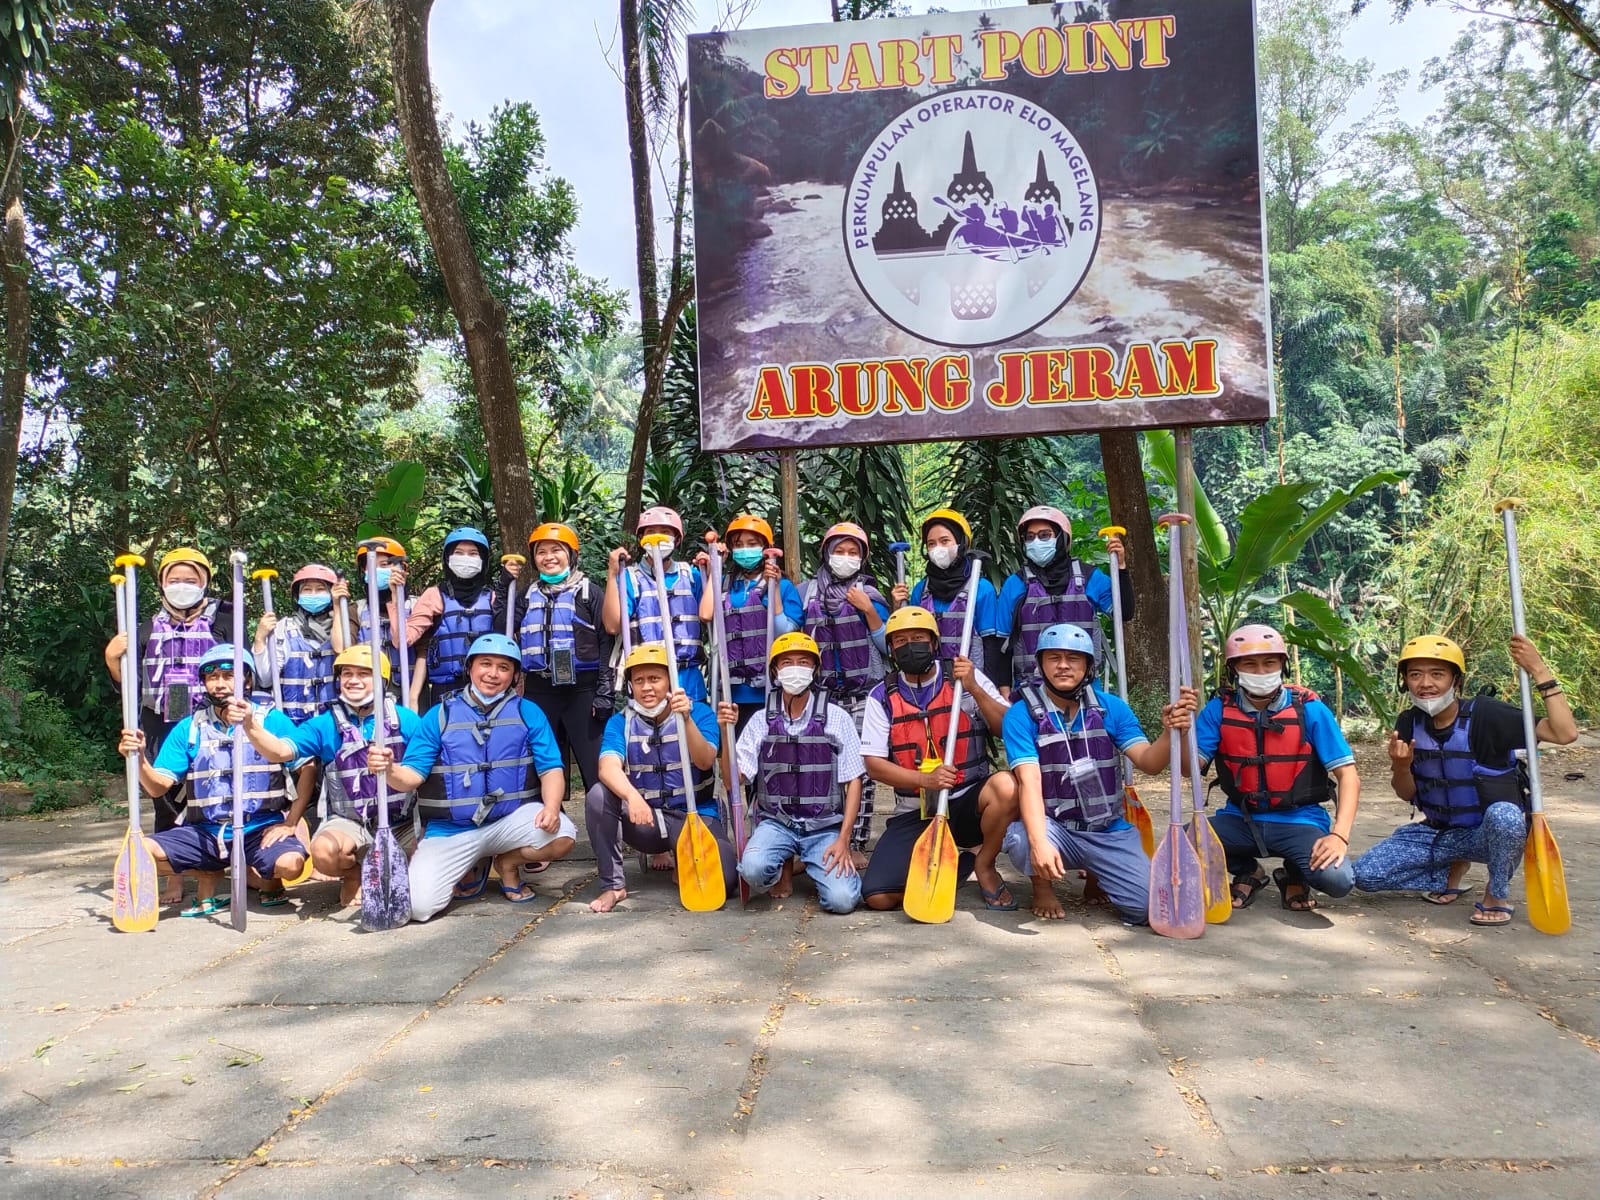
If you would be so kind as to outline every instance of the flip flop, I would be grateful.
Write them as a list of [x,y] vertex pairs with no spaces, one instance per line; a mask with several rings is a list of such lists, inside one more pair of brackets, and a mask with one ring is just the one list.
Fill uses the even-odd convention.
[[187,918],[196,918],[207,917],[229,907],[232,897],[226,893],[201,899],[197,899],[194,905],[180,911],[179,916]]
[[[1019,907],[1017,901],[1010,891],[1008,885],[1002,882],[1000,887],[992,892],[986,890],[979,884],[980,893],[986,909],[994,911],[1016,911]],[[1007,902],[1000,902],[1003,895]]]
[[490,862],[488,858],[480,860],[480,869],[470,882],[464,885],[459,882],[453,887],[453,898],[457,900],[468,900],[476,898],[483,893],[488,882],[490,871]]
[[[537,899],[539,895],[536,890],[531,889],[527,884],[520,884],[515,888],[501,887],[502,895],[511,903],[516,904],[527,903]],[[524,890],[529,894],[523,895]]]
[[[1512,906],[1486,905],[1478,901],[1474,906],[1474,914],[1468,918],[1471,924],[1482,927],[1503,927],[1511,924],[1511,918],[1516,910]],[[1490,913],[1505,914],[1505,920],[1485,919],[1485,915]]]
[[547,860],[538,862],[522,863],[520,869],[521,875],[525,878],[530,875],[538,874],[548,870],[550,864]]
[[1442,906],[1451,904],[1460,896],[1473,889],[1455,887],[1424,893],[1422,899],[1431,904]]
[[287,904],[289,899],[285,885],[280,881],[276,888],[258,890],[258,898],[260,906],[264,908],[273,908]]

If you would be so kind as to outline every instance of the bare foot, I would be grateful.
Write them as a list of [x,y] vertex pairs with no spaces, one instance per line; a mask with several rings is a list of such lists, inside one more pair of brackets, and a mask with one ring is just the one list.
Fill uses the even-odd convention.
[[164,881],[159,900],[161,905],[171,905],[181,903],[184,897],[184,884],[181,876],[171,876]]
[[347,877],[339,877],[341,885],[339,903],[341,908],[356,904],[361,899],[361,882],[359,872]]
[[1085,884],[1082,898],[1087,905],[1104,905],[1110,903],[1110,898],[1100,885],[1096,876],[1093,872],[1084,872]]
[[769,891],[769,895],[774,899],[785,899],[793,895],[793,859],[785,862],[780,873],[778,880]]
[[1060,920],[1065,918],[1065,909],[1048,880],[1037,876],[1029,878],[1033,889],[1029,908],[1035,916],[1045,920]]
[[628,894],[625,888],[604,890],[589,906],[591,912],[604,913],[612,911],[620,901],[626,898]]
[[669,872],[675,870],[676,862],[674,854],[669,851],[648,856],[648,869],[652,871]]

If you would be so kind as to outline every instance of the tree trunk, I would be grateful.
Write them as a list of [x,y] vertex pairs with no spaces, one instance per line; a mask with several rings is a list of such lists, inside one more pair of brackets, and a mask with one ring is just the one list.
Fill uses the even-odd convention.
[[1125,540],[1128,567],[1136,600],[1136,617],[1127,630],[1126,649],[1130,688],[1156,687],[1164,693],[1167,677],[1167,649],[1168,595],[1155,540],[1138,434],[1131,430],[1109,430],[1099,435],[1111,520],[1127,529]]
[[0,599],[4,598],[4,580],[24,412],[31,327],[29,280],[31,266],[26,243],[26,217],[22,203],[16,126],[21,119],[20,104],[12,104],[16,117],[0,125],[0,166],[5,172],[0,194],[4,225],[0,238],[0,258],[3,262],[3,306],[6,328],[2,379],[0,383]]
[[[637,0],[620,0],[620,27],[623,52],[623,75],[635,222],[636,253],[642,344],[647,364],[655,354],[664,365],[674,328],[661,322],[649,139],[644,105],[642,59]],[[636,418],[625,488],[623,525],[625,533],[633,529],[642,507],[642,486],[654,415],[665,373],[647,371]]]
[[505,308],[488,286],[460,210],[445,163],[435,107],[428,58],[428,22],[433,0],[391,0],[386,4],[397,115],[411,180],[426,231],[447,287],[451,305],[464,339],[486,441],[496,510],[503,544],[513,546],[533,528],[535,513],[515,375],[507,343]]

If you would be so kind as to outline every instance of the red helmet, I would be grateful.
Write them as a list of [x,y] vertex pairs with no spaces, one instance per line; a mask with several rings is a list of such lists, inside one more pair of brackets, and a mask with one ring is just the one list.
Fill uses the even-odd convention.
[[1224,661],[1230,663],[1239,658],[1253,655],[1274,654],[1287,658],[1288,652],[1286,644],[1281,634],[1271,627],[1263,624],[1251,624],[1240,627],[1228,635],[1224,645]]
[[330,568],[324,565],[316,563],[308,563],[298,570],[293,577],[291,584],[291,594],[295,594],[302,583],[310,581],[320,581],[332,586],[338,582],[337,574]]
[[636,527],[636,533],[642,532],[646,528],[652,526],[663,526],[673,529],[680,540],[683,536],[684,526],[680,515],[670,507],[662,506],[654,506],[644,510],[640,515]]

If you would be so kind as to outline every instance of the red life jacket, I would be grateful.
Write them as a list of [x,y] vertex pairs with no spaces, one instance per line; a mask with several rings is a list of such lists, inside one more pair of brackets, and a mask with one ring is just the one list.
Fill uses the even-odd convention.
[[[917,707],[900,687],[898,676],[892,674],[883,684],[890,723],[889,744],[890,757],[898,766],[917,771],[925,757],[942,758],[948,732],[953,696],[951,663],[941,663],[941,685],[925,710]],[[961,784],[984,777],[988,772],[988,731],[969,692],[964,692],[961,715],[957,728],[955,760],[951,765],[959,771]],[[908,797],[918,795],[915,791],[901,793],[897,788],[897,795]]]
[[1218,748],[1214,757],[1218,784],[1233,804],[1249,813],[1265,813],[1327,802],[1331,795],[1330,778],[1307,737],[1306,701],[1318,699],[1315,692],[1285,684],[1291,703],[1257,721],[1255,712],[1240,709],[1235,688],[1221,693],[1222,713]]

